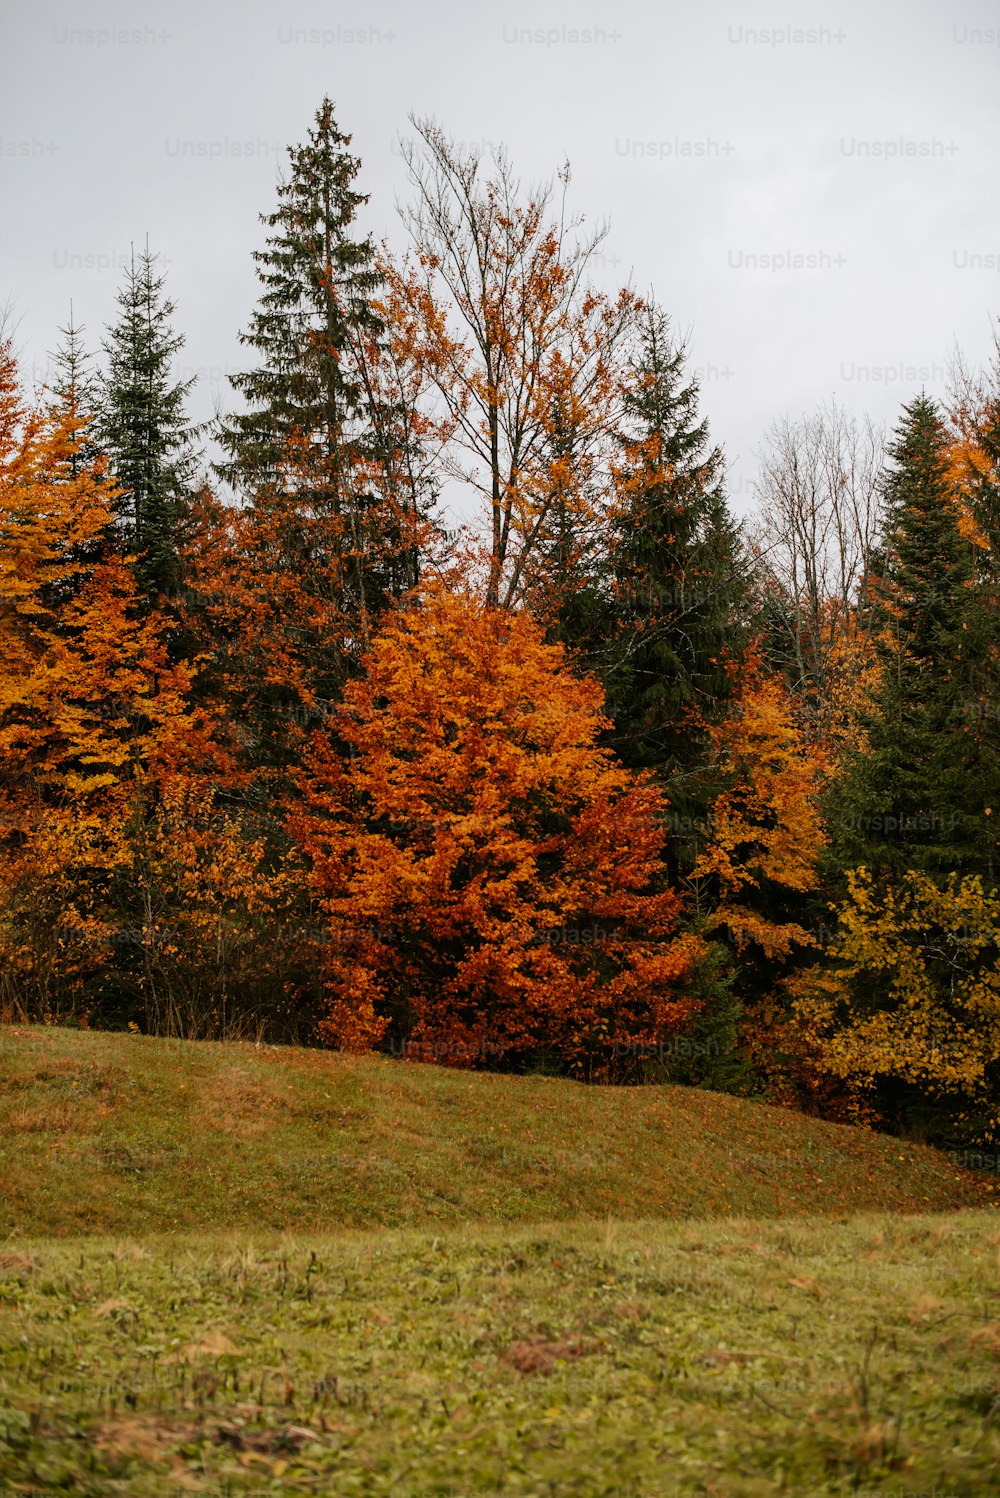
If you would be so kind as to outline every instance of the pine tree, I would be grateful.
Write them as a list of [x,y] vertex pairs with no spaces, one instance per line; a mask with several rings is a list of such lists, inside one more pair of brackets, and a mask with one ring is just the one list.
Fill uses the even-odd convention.
[[137,256],[133,253],[118,299],[119,315],[103,346],[108,360],[100,401],[100,436],[108,452],[119,489],[115,530],[120,551],[135,554],[138,586],[150,601],[176,590],[180,576],[179,559],[193,475],[192,440],[196,431],[185,418],[185,401],[194,381],[174,382],[171,373],[173,360],[185,339],[172,331],[173,302],[164,296],[164,280],[148,247]]
[[674,343],[666,316],[654,307],[648,310],[626,400],[626,426],[621,435],[620,503],[612,561],[617,621],[604,674],[615,725],[613,743],[628,766],[654,769],[668,787],[675,845],[687,843],[681,861],[689,865],[694,855],[694,835],[710,799],[701,778],[707,755],[706,725],[723,717],[733,688],[726,660],[739,657],[746,644],[747,581],[741,542],[724,495],[722,450],[710,446],[707,420],[698,420],[698,382],[685,377],[685,346]]
[[959,494],[949,475],[948,437],[938,406],[923,394],[906,406],[888,453],[894,465],[884,479],[889,521],[877,602],[879,612],[878,683],[859,719],[864,742],[846,761],[830,802],[835,864],[841,871],[861,864],[877,877],[916,869],[935,875],[981,875],[989,886],[997,880],[995,820],[1000,813],[1000,747],[997,743],[993,605],[983,584],[977,545],[965,523]]

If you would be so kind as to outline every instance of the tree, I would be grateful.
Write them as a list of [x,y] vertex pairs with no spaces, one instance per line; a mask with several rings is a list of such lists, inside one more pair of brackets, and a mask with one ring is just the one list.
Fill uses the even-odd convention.
[[626,765],[654,769],[668,790],[678,849],[689,870],[697,846],[696,827],[703,821],[711,792],[704,782],[709,726],[722,718],[732,694],[733,676],[726,662],[738,661],[746,644],[748,586],[741,543],[723,491],[723,459],[719,447],[709,448],[708,421],[697,419],[698,383],[685,377],[686,350],[673,342],[665,314],[652,307],[643,314],[640,339],[626,391],[617,480],[619,493],[612,556],[614,618],[603,673],[614,714],[613,744]]
[[585,415],[568,395],[556,401],[549,440],[549,492],[543,496],[543,509],[533,550],[525,568],[524,603],[543,626],[548,641],[566,645],[579,671],[599,671],[604,662],[603,649],[612,615],[610,588],[608,512],[601,491],[602,476],[596,472],[584,439]]
[[868,420],[858,421],[833,404],[797,421],[783,419],[768,430],[755,489],[760,509],[752,533],[763,595],[769,660],[781,671],[808,712],[814,734],[830,746],[850,739],[857,700],[870,664],[874,615],[868,594],[870,573],[882,537],[884,508],[880,482],[884,451],[884,435]]
[[264,250],[253,252],[263,293],[241,342],[255,350],[262,360],[257,368],[230,378],[233,386],[245,399],[248,409],[229,417],[220,435],[231,457],[222,470],[230,480],[251,493],[275,480],[293,439],[304,438],[321,449],[324,475],[334,500],[346,505],[352,485],[351,458],[347,444],[367,416],[364,378],[356,360],[358,332],[377,337],[384,330],[372,302],[382,283],[371,240],[350,237],[358,210],[369,200],[351,186],[361,163],[347,151],[351,138],[338,130],[330,99],[324,99],[304,145],[287,148],[292,171],[278,189],[278,208],[260,219],[272,231]]
[[838,912],[837,938],[825,963],[801,974],[795,987],[797,1019],[817,1043],[825,1070],[870,1098],[882,1120],[897,1129],[914,1128],[936,1143],[952,1146],[1000,1140],[1000,960],[996,957],[1000,929],[1000,901],[985,891],[979,876],[934,878],[920,871],[908,871],[891,884],[880,885],[866,868],[847,874],[847,895]]
[[249,1033],[300,1039],[311,1033],[322,948],[303,913],[303,873],[274,856],[268,836],[225,802],[247,780],[227,745],[216,704],[195,688],[195,665],[169,659],[170,619],[143,604],[131,566],[106,545],[116,492],[102,454],[87,459],[85,427],[70,398],[33,410],[22,402],[9,349],[0,361],[0,1010],[25,1018],[96,1019],[112,1027],[135,1024],[155,1033],[224,1037]]
[[337,590],[363,646],[370,625],[390,602],[415,584],[421,534],[434,497],[421,456],[419,428],[409,407],[403,351],[388,345],[385,322],[375,302],[384,285],[370,238],[351,237],[356,216],[368,199],[351,186],[361,163],[347,151],[351,138],[338,129],[330,99],[324,99],[304,145],[289,148],[290,174],[278,189],[278,207],[261,220],[271,231],[265,249],[254,253],[263,292],[242,342],[258,352],[260,365],[231,379],[247,406],[224,423],[219,436],[230,457],[220,470],[259,510],[294,509],[323,529],[323,556],[303,537],[304,551],[289,553],[291,567],[336,560]]
[[877,683],[859,718],[864,743],[846,756],[831,799],[834,863],[841,870],[863,864],[877,877],[921,869],[931,873],[981,874],[990,886],[996,881],[995,809],[1000,803],[1000,759],[995,731],[996,671],[992,642],[996,627],[977,584],[977,546],[964,524],[960,497],[949,478],[948,438],[939,410],[923,395],[907,405],[889,453],[894,465],[886,476],[887,542],[878,592]]
[[[418,140],[403,147],[417,201],[405,214],[414,250],[410,262],[387,268],[395,325],[424,372],[436,404],[426,406],[441,444],[443,474],[472,488],[485,508],[484,591],[489,606],[512,606],[532,588],[532,563],[567,523],[585,530],[592,520],[594,499],[586,481],[609,455],[619,384],[619,357],[634,316],[636,297],[624,290],[613,303],[586,286],[587,269],[604,231],[581,241],[576,235],[582,221],[566,219],[564,202],[555,207],[552,182],[524,195],[504,153],[494,152],[491,176],[478,150],[461,151],[432,121],[414,121]],[[558,437],[572,431],[572,469]],[[558,173],[565,198],[569,167]]]
[[704,937],[726,943],[734,971],[732,995],[740,1011],[732,1026],[759,1081],[787,1095],[790,1073],[800,1094],[812,1075],[793,1021],[785,986],[789,974],[819,946],[810,922],[814,897],[820,885],[820,858],[827,840],[819,805],[827,768],[824,755],[796,722],[795,703],[782,680],[765,672],[758,653],[750,651],[725,719],[708,727],[710,773],[721,787],[710,809],[700,851],[690,877]]
[[826,840],[818,799],[824,776],[824,760],[795,723],[792,700],[780,680],[765,673],[757,656],[748,660],[728,718],[710,728],[711,753],[724,787],[713,803],[708,838],[692,872],[692,880],[702,885],[700,898],[711,912],[709,928],[724,928],[738,955],[756,947],[768,958],[787,958],[794,944],[812,945],[812,938],[788,910],[787,901],[819,887],[818,859]]
[[429,544],[434,493],[424,449],[425,430],[414,406],[412,358],[400,339],[390,336],[376,298],[384,286],[369,238],[356,238],[355,217],[367,199],[352,187],[359,166],[326,98],[304,145],[289,148],[290,173],[279,189],[277,208],[261,220],[270,230],[265,249],[254,253],[263,293],[242,341],[259,354],[259,366],[232,379],[247,409],[226,419],[220,435],[229,457],[220,470],[242,495],[238,510],[205,502],[191,554],[193,608],[201,615],[235,720],[242,724],[250,766],[279,772],[296,759],[302,727],[324,715],[354,673],[381,614],[418,581],[421,554]]
[[592,1078],[626,1073],[643,1053],[684,1027],[692,1012],[686,988],[702,944],[676,932],[680,898],[661,886],[661,798],[650,782],[630,776],[596,740],[603,729],[599,687],[568,672],[562,648],[547,645],[530,615],[487,608],[436,587],[417,605],[390,615],[367,655],[365,677],[349,683],[335,728],[352,752],[342,760],[323,731],[315,732],[302,769],[303,808],[288,822],[310,862],[312,888],[327,920],[330,938],[328,1040],[346,1049],[378,1045],[457,1064],[523,1065],[543,1052],[555,1052],[565,1068]]
[[100,403],[100,386],[83,338],[84,326],[75,324],[71,302],[69,322],[59,332],[63,340],[53,357],[56,375],[51,387],[51,393],[68,423],[79,423],[79,445],[74,441],[70,462],[70,474],[74,478],[80,470],[93,466],[100,450],[97,428]]
[[107,483],[107,462],[99,455],[86,467],[79,455],[85,442],[83,418],[61,399],[55,409],[29,408],[21,396],[16,365],[9,344],[0,346],[0,592],[0,677],[4,694],[2,708],[24,716],[26,729],[30,729],[31,692],[24,696],[25,684],[50,650],[60,648],[55,628],[58,606],[73,596],[92,571],[93,561],[109,521],[112,489]]
[[[957,496],[959,531],[972,544],[975,573],[974,589],[977,631],[984,667],[995,678],[1000,659],[1000,454],[1000,324],[995,333],[997,354],[993,366],[976,380],[960,369],[948,410],[948,460],[947,477]],[[988,711],[983,715],[995,723],[998,714]]]
[[174,357],[185,341],[170,328],[175,305],[164,297],[165,278],[156,271],[157,257],[147,248],[137,256],[133,252],[118,299],[119,315],[103,345],[108,361],[100,397],[100,438],[110,456],[117,487],[115,530],[122,555],[135,554],[138,585],[149,602],[177,590],[180,575],[179,560],[193,470],[191,443],[195,431],[186,422],[184,406],[193,381],[175,382],[170,374]]
[[4,363],[0,445],[0,562],[4,571],[0,621],[0,921],[3,927],[5,988],[25,981],[55,1002],[60,994],[78,998],[84,974],[100,965],[97,946],[86,942],[67,954],[62,949],[62,931],[87,927],[105,909],[116,867],[127,857],[122,832],[130,789],[157,745],[165,752],[178,717],[183,680],[167,665],[154,622],[135,618],[135,582],[124,559],[102,553],[115,491],[100,455],[88,466],[80,456],[86,440],[79,415],[62,403],[47,410],[26,410],[17,399],[15,370],[9,357]]
[[995,358],[989,369],[975,373],[968,368],[960,355],[956,354],[953,364],[946,412],[948,428],[948,478],[958,491],[962,531],[976,543],[981,582],[995,582],[1000,552],[1000,324],[999,320],[994,330]]

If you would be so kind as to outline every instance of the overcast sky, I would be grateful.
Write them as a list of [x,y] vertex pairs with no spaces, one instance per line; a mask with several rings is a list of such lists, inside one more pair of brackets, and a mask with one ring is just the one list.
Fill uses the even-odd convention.
[[754,452],[770,422],[830,399],[888,421],[919,387],[941,395],[956,342],[973,364],[988,360],[1000,298],[1000,7],[995,0],[915,0],[813,7],[662,3],[489,5],[372,0],[371,5],[214,0],[98,5],[0,0],[0,158],[2,218],[0,304],[11,299],[27,373],[42,377],[71,302],[92,346],[100,342],[132,240],[160,251],[185,344],[178,373],[199,376],[191,414],[209,416],[229,374],[246,365],[237,340],[256,298],[251,252],[263,242],[257,215],[272,208],[285,145],[302,140],[325,92],[363,162],[358,187],[371,195],[364,226],[397,246],[403,241],[394,203],[407,188],[397,140],[410,112],[433,115],[455,139],[503,144],[526,182],[548,175],[567,157],[572,165],[571,204],[592,223],[610,219],[600,284],[652,289],[680,331],[690,330],[690,365],[701,373],[703,408],[730,461],[733,508],[745,510],[756,465]]

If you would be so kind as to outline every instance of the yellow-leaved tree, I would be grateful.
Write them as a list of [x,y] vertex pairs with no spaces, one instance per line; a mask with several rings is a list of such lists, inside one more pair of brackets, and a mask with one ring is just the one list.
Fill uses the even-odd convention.
[[818,861],[828,839],[817,801],[828,769],[825,755],[796,722],[791,696],[781,681],[765,672],[757,655],[749,652],[728,717],[709,728],[712,772],[722,787],[712,806],[705,846],[690,876],[704,933],[726,941],[735,964],[734,991],[741,1007],[740,1036],[753,1070],[780,1096],[806,1102],[814,1090],[808,1052],[791,1014],[783,980],[796,958],[818,947],[818,937],[808,924],[812,898],[820,883]]
[[985,892],[979,876],[951,877],[942,885],[920,871],[909,871],[897,882],[876,883],[868,869],[861,868],[847,873],[848,897],[839,909],[837,935],[826,963],[806,970],[794,979],[795,1009],[802,1027],[816,1043],[824,1070],[860,1091],[888,1123],[917,1118],[941,1143],[996,1142],[1000,1134],[1000,898]]

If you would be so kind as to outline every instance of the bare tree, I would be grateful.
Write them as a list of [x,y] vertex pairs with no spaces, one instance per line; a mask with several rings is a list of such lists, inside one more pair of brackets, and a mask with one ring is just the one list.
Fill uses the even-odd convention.
[[[533,554],[552,527],[554,505],[569,506],[586,526],[593,503],[594,475],[610,457],[610,440],[620,388],[619,357],[632,324],[638,298],[625,289],[614,302],[587,287],[587,269],[607,230],[600,227],[588,237],[580,237],[581,220],[566,217],[567,166],[551,181],[524,194],[502,149],[494,150],[488,163],[477,149],[457,147],[432,120],[412,120],[417,138],[401,147],[415,192],[415,203],[401,210],[412,240],[412,253],[402,266],[385,265],[391,298],[390,324],[424,367],[434,394],[445,476],[471,487],[485,504],[488,549],[486,593],[489,605],[508,605],[523,595]],[[568,497],[566,443],[553,438],[572,431],[573,495]]]
[[767,431],[754,490],[760,512],[749,529],[778,633],[785,636],[786,667],[799,694],[810,703],[821,727],[830,724],[835,684],[842,678],[844,648],[851,645],[855,630],[865,627],[858,605],[863,599],[869,562],[881,536],[883,511],[880,486],[886,436],[868,417],[859,420],[833,403],[797,420],[782,418]]

